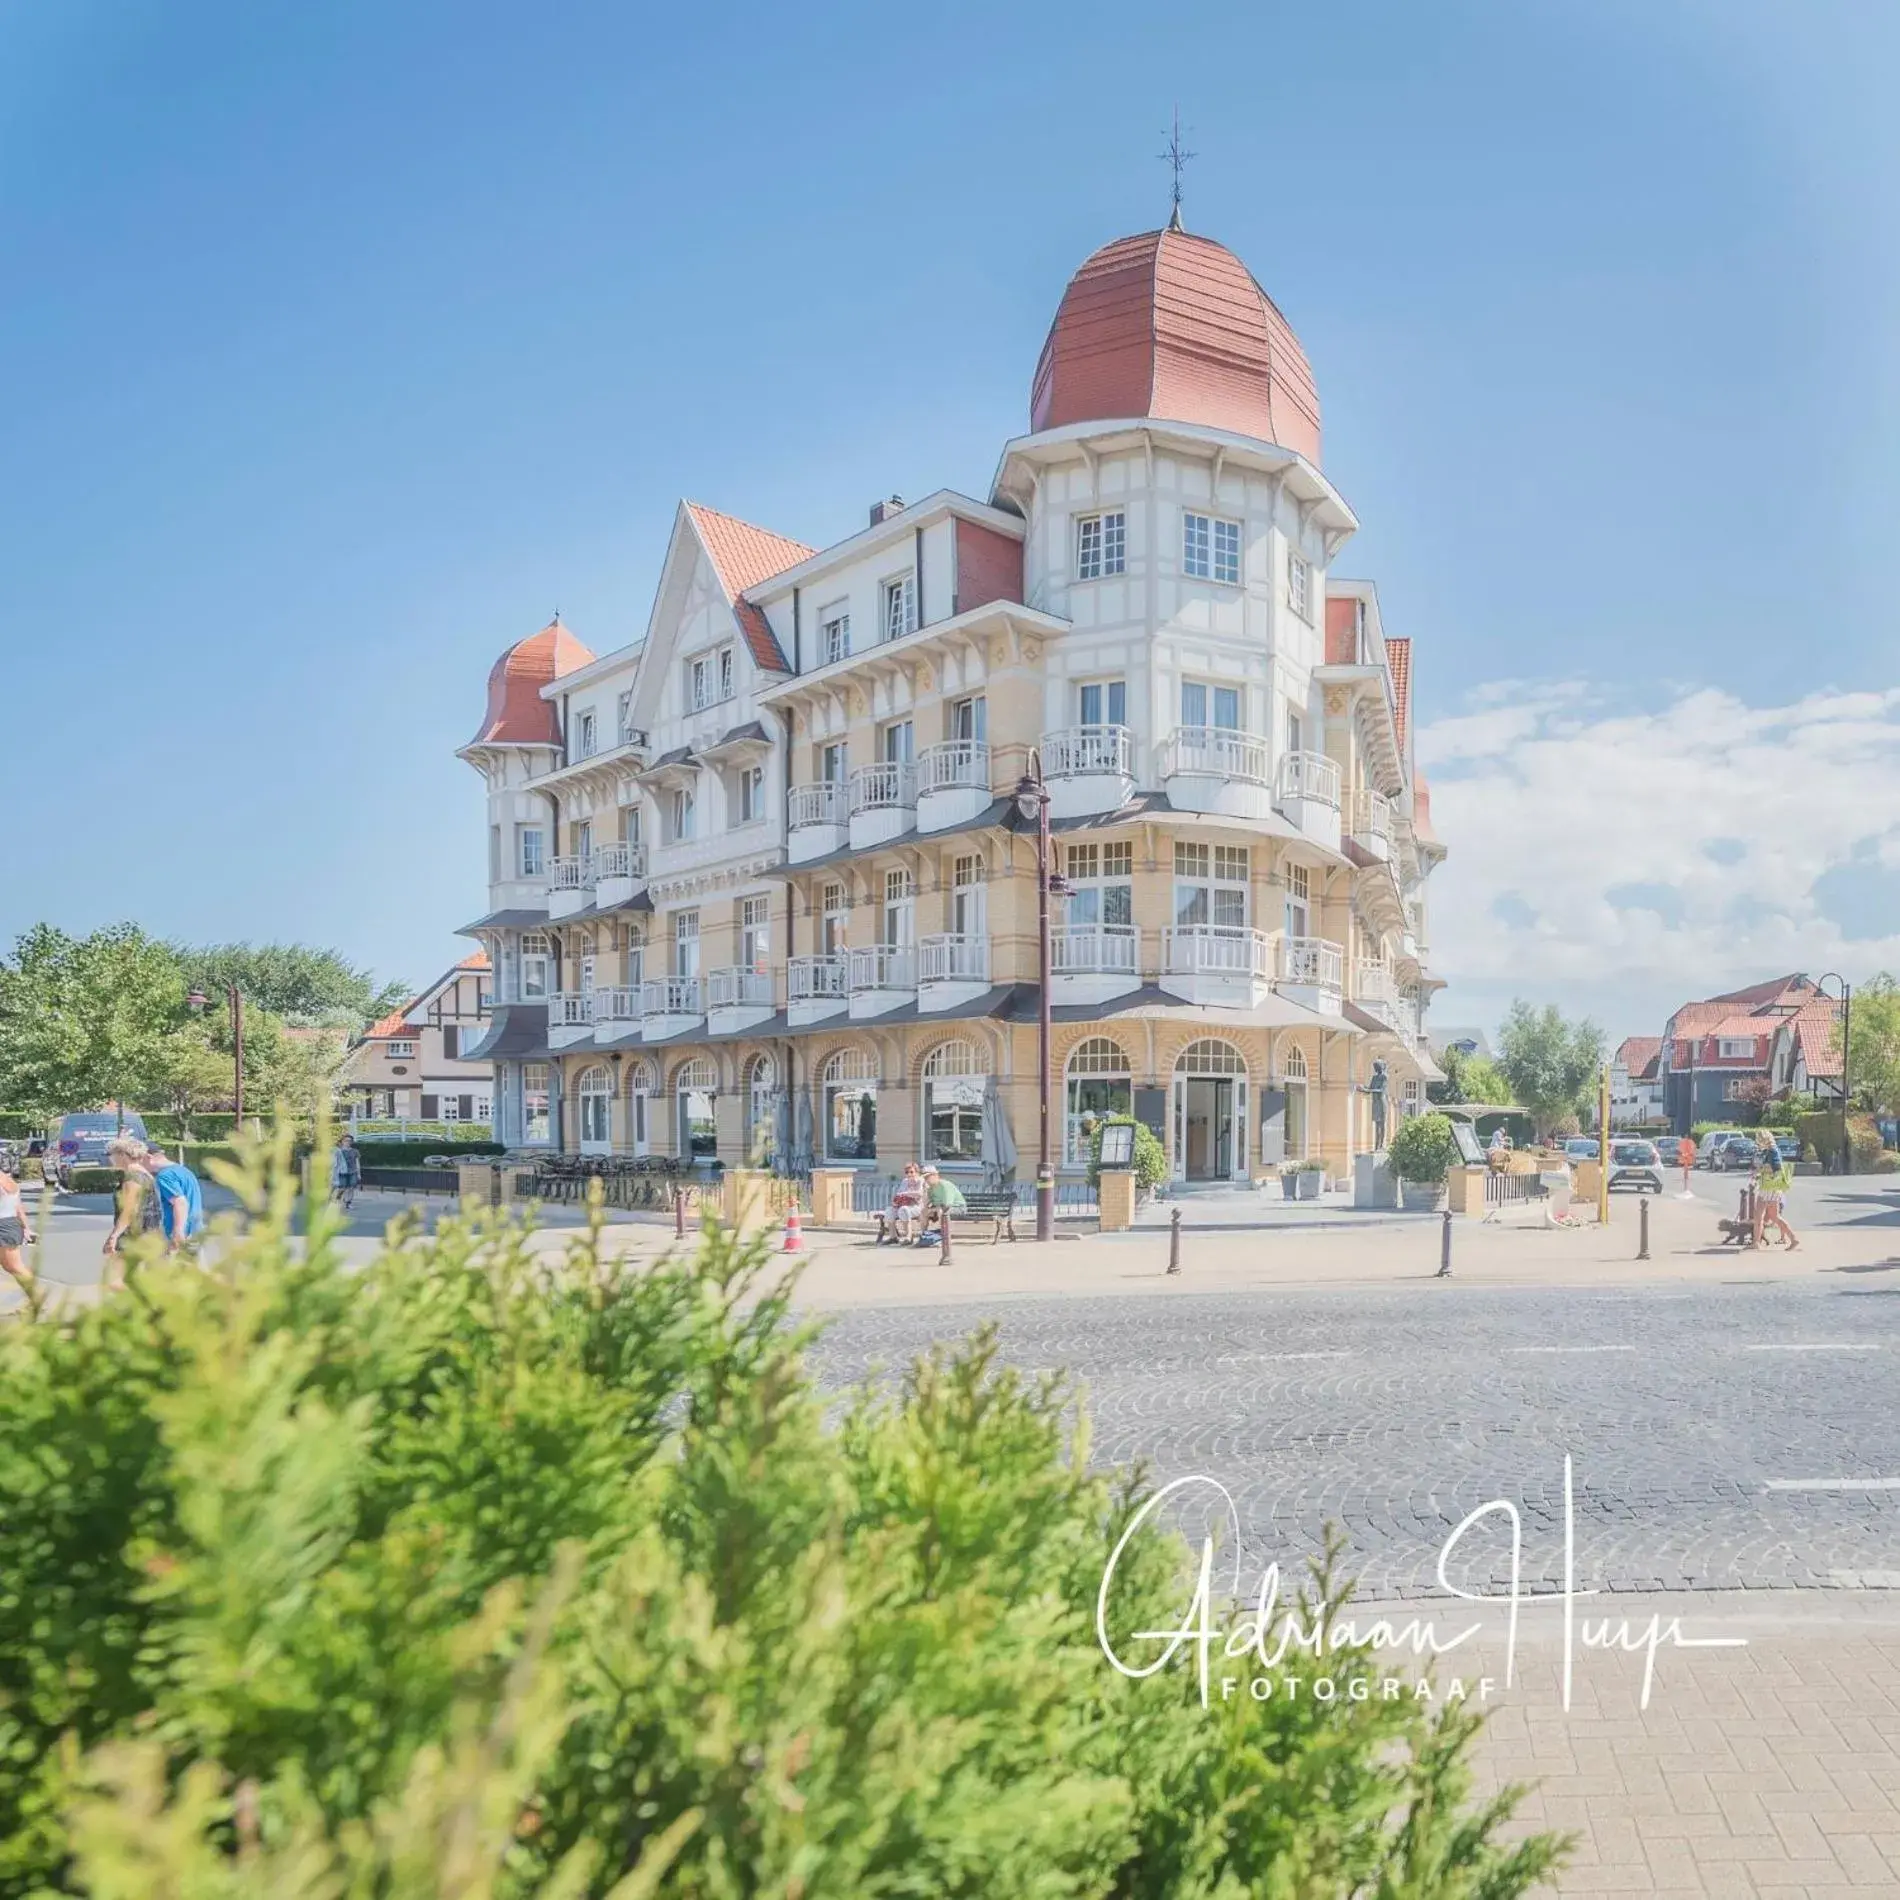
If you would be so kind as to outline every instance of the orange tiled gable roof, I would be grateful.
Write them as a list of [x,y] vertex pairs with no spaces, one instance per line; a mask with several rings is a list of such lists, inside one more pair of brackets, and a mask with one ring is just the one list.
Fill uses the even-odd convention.
[[413,1034],[413,1027],[406,1022],[406,1010],[413,1006],[413,1002],[381,1018],[365,1032],[365,1040],[385,1039]]
[[1385,642],[1388,668],[1392,679],[1395,708],[1395,723],[1398,744],[1402,753],[1406,747],[1410,713],[1410,681],[1412,640],[1407,638],[1388,638]]
[[1641,1077],[1655,1062],[1661,1048],[1661,1037],[1628,1037],[1620,1044],[1616,1053],[1616,1059],[1632,1076]]
[[595,657],[560,620],[558,614],[546,627],[509,648],[496,662],[489,677],[487,711],[481,728],[469,744],[527,744],[559,746],[560,734],[556,707],[541,697],[541,689],[559,677],[591,662]]
[[755,663],[767,670],[783,673],[790,670],[763,611],[743,597],[746,591],[814,554],[813,548],[699,504],[684,503],[733,608]]
[[459,970],[482,971],[489,969],[489,960],[485,951],[479,950],[461,960],[455,967]]
[[1795,1032],[1803,1063],[1810,1076],[1839,1077],[1841,1070],[1841,1050],[1838,1043],[1839,1010],[1832,1000],[1805,1006],[1793,1020]]

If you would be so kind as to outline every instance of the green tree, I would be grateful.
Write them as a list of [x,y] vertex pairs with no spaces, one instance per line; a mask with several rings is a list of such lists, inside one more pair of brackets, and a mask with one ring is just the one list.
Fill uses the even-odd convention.
[[161,1096],[178,1060],[172,1041],[186,1021],[184,977],[171,947],[122,922],[77,939],[48,924],[35,925],[18,940],[12,958],[0,960],[0,1091],[8,1107],[39,1115]]
[[1522,999],[1514,1000],[1500,1030],[1498,1067],[1510,1086],[1514,1099],[1530,1112],[1540,1135],[1548,1134],[1564,1117],[1576,1115],[1586,1102],[1604,1059],[1604,1036],[1598,1025],[1586,1019],[1568,1023],[1554,1004],[1537,1011]]
[[[275,1168],[237,1178],[253,1225],[222,1244],[214,1273],[169,1271],[135,1248],[130,1295],[0,1331],[0,1894],[501,1900],[979,1895],[988,1900],[1384,1895],[1403,1900],[1513,1900],[1551,1870],[1560,1842],[1499,1839],[1518,1791],[1474,1802],[1468,1758],[1476,1718],[1382,1697],[1199,1698],[1191,1666],[1132,1682],[1108,1667],[1094,1640],[1102,1570],[1140,1496],[1139,1479],[1090,1467],[1086,1423],[1062,1379],[1002,1366],[991,1335],[936,1349],[896,1383],[837,1406],[804,1363],[813,1336],[763,1251],[708,1228],[695,1255],[633,1266],[607,1249],[598,1220],[560,1262],[533,1253],[524,1226],[487,1215],[393,1236],[359,1274],[338,1255],[341,1218],[318,1199],[294,1248],[280,1147]],[[1116,1573],[1110,1639],[1146,1661],[1138,1631],[1172,1627],[1193,1587],[1186,1547],[1159,1524],[1132,1541]],[[1327,1658],[1347,1678],[1399,1672],[1350,1644]],[[1343,1593],[1327,1580],[1301,1620],[1334,1629]]]
[[1500,1106],[1514,1103],[1516,1099],[1509,1081],[1495,1063],[1486,1057],[1467,1053],[1456,1047],[1448,1047],[1441,1058],[1446,1080],[1428,1085],[1428,1099],[1443,1105],[1474,1104]]
[[372,973],[349,963],[338,951],[301,945],[237,943],[197,947],[181,946],[175,952],[189,982],[218,997],[234,983],[250,1006],[297,1026],[336,1025],[355,1030],[403,1002],[409,993],[400,984],[377,985]]
[[[1891,974],[1882,972],[1855,991],[1852,997],[1848,1079],[1855,1098],[1880,1117],[1900,1114],[1900,985]],[[1834,1042],[1838,1053],[1841,1032],[1836,1026]]]

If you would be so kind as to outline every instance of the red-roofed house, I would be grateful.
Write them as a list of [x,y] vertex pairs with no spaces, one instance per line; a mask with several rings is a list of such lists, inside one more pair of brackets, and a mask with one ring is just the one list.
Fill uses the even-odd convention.
[[489,1124],[492,1115],[493,1065],[466,1055],[486,1037],[492,1008],[492,978],[487,955],[479,951],[461,960],[407,1003],[370,1026],[356,1041],[342,1079],[350,1121],[393,1120]]
[[1629,1037],[1618,1046],[1611,1063],[1611,1127],[1649,1126],[1664,1119],[1663,1094],[1660,1073],[1662,1037]]
[[1686,1134],[1695,1123],[1742,1118],[1762,1094],[1826,1092],[1829,1075],[1839,1078],[1838,1057],[1827,1067],[1838,1009],[1806,975],[1796,973],[1682,1006],[1669,1018],[1658,1061],[1665,1113],[1675,1133]]

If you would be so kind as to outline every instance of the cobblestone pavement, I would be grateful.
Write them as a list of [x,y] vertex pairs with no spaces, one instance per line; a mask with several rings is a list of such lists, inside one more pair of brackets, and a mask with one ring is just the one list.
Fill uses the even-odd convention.
[[[1469,1510],[1504,1497],[1522,1509],[1526,1587],[1554,1588],[1561,1563],[1564,1454],[1573,1457],[1577,1582],[1616,1591],[1900,1587],[1900,1293],[1836,1276],[1829,1281],[1616,1290],[1443,1288],[1181,1295],[1165,1311],[1114,1297],[1013,1301],[998,1310],[1002,1355],[1023,1368],[1067,1368],[1086,1392],[1099,1461],[1147,1460],[1158,1482],[1195,1474],[1219,1478],[1236,1500],[1246,1572],[1276,1557],[1285,1571],[1316,1546],[1329,1520],[1345,1530],[1365,1595],[1401,1598],[1434,1589],[1439,1547]],[[897,1369],[934,1339],[967,1334],[982,1313],[968,1305],[849,1310],[830,1320],[818,1361],[829,1382],[853,1383],[876,1365]],[[1506,1575],[1507,1533],[1496,1522],[1465,1538],[1451,1576],[1469,1587]]]

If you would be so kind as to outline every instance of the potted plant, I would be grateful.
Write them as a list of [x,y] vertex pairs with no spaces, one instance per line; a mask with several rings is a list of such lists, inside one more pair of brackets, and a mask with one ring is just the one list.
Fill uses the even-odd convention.
[[1289,1201],[1297,1199],[1300,1164],[1295,1162],[1287,1162],[1280,1166],[1278,1176],[1283,1197]]
[[1112,1124],[1133,1125],[1135,1129],[1134,1166],[1137,1197],[1145,1202],[1165,1182],[1167,1173],[1166,1154],[1158,1137],[1146,1126],[1130,1116],[1108,1115],[1098,1122],[1090,1132],[1089,1143],[1088,1182],[1099,1189],[1101,1141],[1102,1130]]
[[1406,1209],[1436,1209],[1444,1202],[1446,1177],[1459,1154],[1448,1116],[1429,1113],[1404,1119],[1392,1138],[1388,1158],[1394,1175],[1403,1183],[1403,1203]]
[[1320,1196],[1324,1183],[1325,1175],[1324,1164],[1316,1160],[1307,1160],[1298,1164],[1294,1172],[1294,1179],[1297,1185],[1297,1198],[1304,1200],[1316,1200]]

